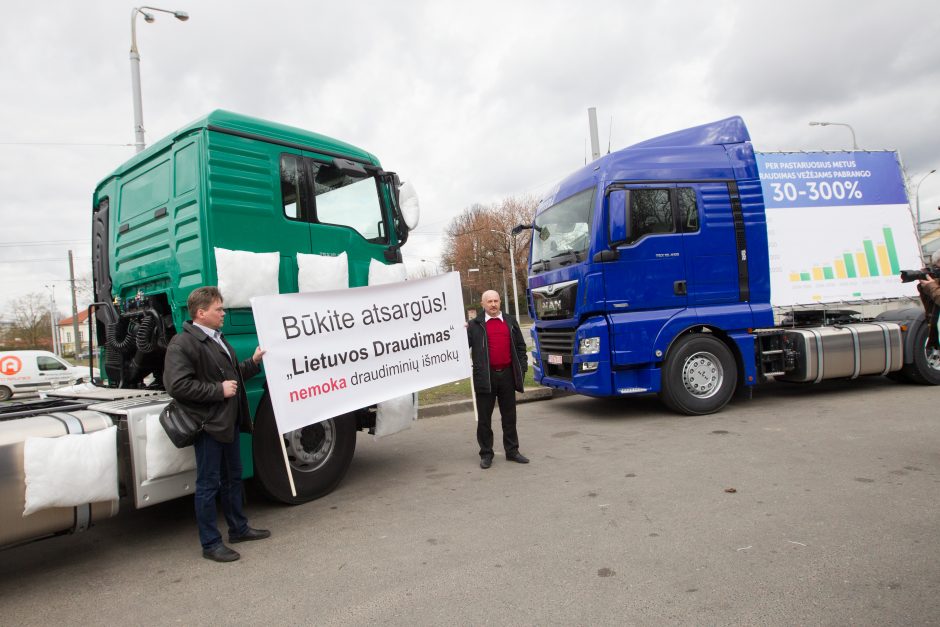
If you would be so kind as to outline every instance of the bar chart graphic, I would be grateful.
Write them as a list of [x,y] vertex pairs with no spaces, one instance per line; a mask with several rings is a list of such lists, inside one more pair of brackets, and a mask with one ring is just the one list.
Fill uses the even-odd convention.
[[899,272],[903,269],[913,269],[922,267],[912,221],[907,205],[880,205],[876,206],[853,206],[849,212],[843,207],[793,207],[767,210],[768,247],[771,278],[771,303],[777,306],[864,301],[917,295],[913,284],[900,283]]
[[865,278],[883,276],[897,277],[901,269],[894,237],[893,230],[890,226],[883,227],[880,241],[873,238],[864,238],[854,250],[846,251],[826,264],[815,265],[807,268],[789,272],[789,281],[794,282],[802,282]]

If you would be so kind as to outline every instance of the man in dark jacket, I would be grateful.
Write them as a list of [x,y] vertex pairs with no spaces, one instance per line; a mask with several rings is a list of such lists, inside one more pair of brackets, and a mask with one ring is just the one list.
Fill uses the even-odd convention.
[[258,374],[264,351],[257,347],[252,358],[237,363],[234,350],[218,330],[223,326],[225,313],[221,294],[215,286],[196,288],[190,295],[187,304],[192,320],[184,323],[183,330],[172,338],[167,349],[163,379],[167,391],[184,411],[205,424],[204,430],[195,440],[196,467],[195,508],[200,540],[205,558],[221,562],[236,561],[241,555],[224,544],[217,526],[216,495],[220,496],[223,513],[228,524],[228,541],[232,543],[268,538],[270,531],[251,528],[243,511],[242,470],[239,432],[251,432],[250,415],[243,380]]
[[516,422],[516,408],[515,391],[522,392],[524,375],[527,369],[526,344],[518,323],[513,317],[500,311],[500,297],[496,291],[488,290],[482,296],[481,303],[483,310],[467,324],[478,414],[477,437],[480,448],[481,468],[486,469],[491,466],[494,454],[493,447],[492,412],[497,401],[500,409],[504,449],[507,460],[519,463],[529,463],[528,459],[520,453]]

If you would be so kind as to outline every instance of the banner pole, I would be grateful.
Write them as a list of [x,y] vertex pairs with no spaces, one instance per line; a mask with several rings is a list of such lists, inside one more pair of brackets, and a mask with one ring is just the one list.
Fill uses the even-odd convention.
[[471,396],[473,405],[474,419],[478,422],[477,402],[475,392],[475,390],[472,373],[471,372],[470,382],[471,392]]
[[296,489],[292,475],[292,473],[288,458],[283,434],[279,434],[279,438],[287,475],[292,495],[295,499],[297,496]]

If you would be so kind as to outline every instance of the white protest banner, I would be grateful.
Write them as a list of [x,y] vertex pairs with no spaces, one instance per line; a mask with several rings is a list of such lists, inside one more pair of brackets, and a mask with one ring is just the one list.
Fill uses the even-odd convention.
[[375,403],[449,382],[470,377],[471,369],[459,274],[452,272],[426,279],[361,288],[255,297],[251,300],[260,346],[266,350],[264,358],[265,371],[279,432],[283,434]]

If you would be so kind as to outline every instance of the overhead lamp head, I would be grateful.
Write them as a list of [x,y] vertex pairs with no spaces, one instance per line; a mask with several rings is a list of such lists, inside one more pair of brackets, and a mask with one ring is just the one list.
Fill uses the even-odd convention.
[[149,23],[153,23],[155,20],[153,14],[145,12],[146,11],[141,10],[140,13],[144,16],[145,22]]
[[183,11],[175,11],[173,14],[178,20],[183,21],[187,21],[189,18],[189,14]]

